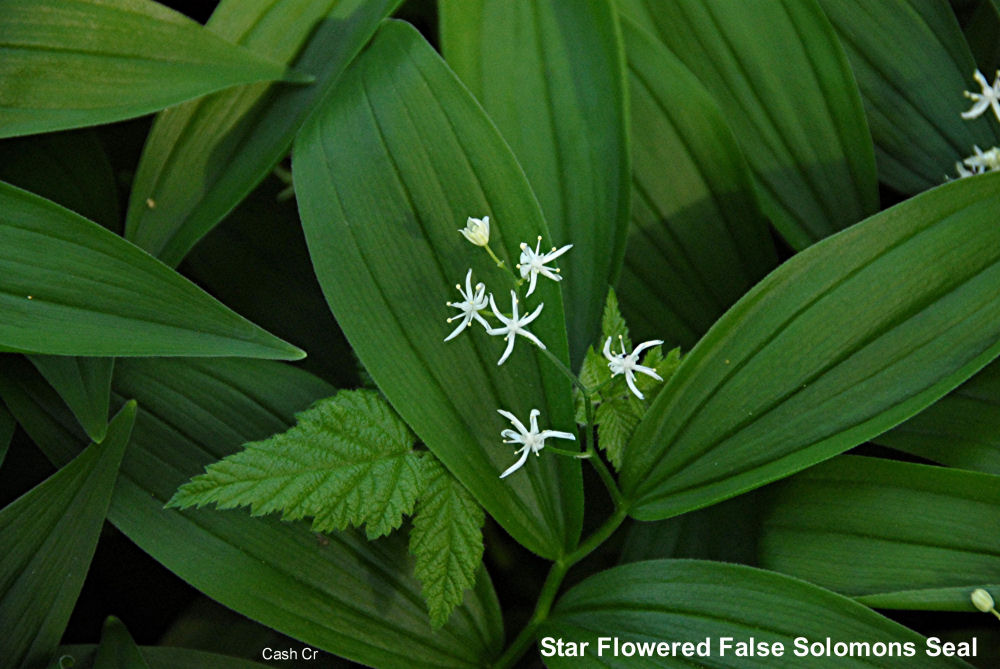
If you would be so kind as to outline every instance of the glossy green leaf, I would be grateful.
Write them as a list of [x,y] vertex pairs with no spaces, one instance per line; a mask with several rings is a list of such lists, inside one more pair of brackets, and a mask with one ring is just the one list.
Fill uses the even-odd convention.
[[29,359],[42,375],[64,400],[91,439],[96,442],[103,441],[106,432],[109,410],[110,395],[114,358],[89,358],[68,356],[30,355]]
[[633,165],[632,224],[618,294],[637,339],[664,339],[669,347],[679,345],[689,350],[724,311],[778,263],[767,220],[756,202],[750,168],[718,105],[693,74],[672,53],[626,16],[621,22],[627,48],[632,136],[639,139],[632,144]]
[[683,362],[651,407],[627,448],[622,483],[636,518],[654,520],[708,505],[803,469],[872,438],[934,402],[1000,354],[1000,233],[995,213],[1000,205],[1000,175],[986,175],[941,186],[881,213],[793,257],[754,288],[720,319]]
[[[544,237],[542,246],[573,244],[573,250],[559,260],[566,278],[563,289],[572,366],[575,370],[599,331],[603,295],[608,285],[616,282],[621,266],[628,224],[630,167],[627,128],[627,97],[621,39],[613,5],[607,0],[564,0],[560,2],[511,2],[507,0],[449,0],[439,3],[441,43],[445,58],[495,122],[526,173],[541,206],[552,238]],[[496,224],[504,227],[507,221],[497,219]]]
[[27,352],[86,356],[215,355],[294,359],[305,355],[297,348],[277,339],[223,306],[196,286],[129,243],[100,226],[28,192],[0,183],[0,309],[5,314],[0,326],[0,346]]
[[44,664],[55,650],[83,584],[109,506],[123,454],[131,433],[136,413],[135,402],[129,402],[111,423],[105,443],[92,445],[58,472],[0,511],[0,543],[4,548],[0,561],[0,655],[8,667],[29,667]]
[[945,465],[1000,475],[1000,363],[994,362],[937,402],[892,430],[877,437],[876,442]]
[[112,168],[102,143],[94,131],[90,129],[50,134],[27,138],[13,138],[0,142],[0,180],[32,192],[55,202],[116,232],[120,231],[118,192]]
[[972,104],[961,95],[964,90],[979,90],[971,77],[976,67],[951,8],[945,3],[928,0],[908,0],[874,3],[863,0],[818,0],[834,26],[848,56],[861,92],[875,145],[880,180],[902,193],[914,193],[942,183],[946,175],[956,177],[954,164],[973,153],[973,144],[986,149],[1000,143],[999,125],[986,119],[989,113],[977,121],[966,121],[959,116]]
[[[544,658],[548,667],[702,667],[745,669],[751,667],[804,666],[812,668],[882,668],[894,665],[932,669],[972,666],[957,658],[927,656],[925,638],[845,597],[789,577],[749,567],[708,561],[656,560],[621,566],[592,576],[566,593],[537,633],[538,640],[549,637],[589,643],[585,657]],[[598,637],[617,637],[620,643],[642,644],[655,653],[656,643],[676,641],[708,642],[709,656],[614,656],[611,648],[598,657]],[[835,643],[897,644],[895,657],[887,657],[885,647],[868,656],[808,655],[809,644],[818,643],[825,648],[826,640]],[[783,656],[738,656],[735,646],[723,651],[720,640],[729,636],[733,644],[750,641],[783,644]],[[806,657],[795,655],[804,642]]]
[[[537,408],[545,427],[564,431],[574,427],[570,384],[538,349],[521,336],[507,362],[497,367],[506,342],[488,336],[475,324],[451,342],[443,341],[455,327],[445,320],[455,313],[445,302],[459,299],[455,286],[472,267],[474,282],[485,282],[500,304],[508,305],[513,279],[459,233],[468,216],[491,216],[491,248],[513,268],[521,241],[549,237],[535,199],[516,161],[483,111],[429,45],[407,24],[393,21],[383,24],[366,51],[348,69],[330,102],[303,129],[295,143],[293,170],[300,211],[315,270],[330,306],[359,357],[390,402],[418,436],[502,526],[529,549],[551,559],[574,546],[580,531],[582,500],[579,461],[554,457],[535,458],[516,475],[500,481],[499,474],[514,462],[513,449],[501,443],[500,431],[509,426],[496,410],[504,409],[524,417]],[[524,308],[545,307],[529,328],[565,366],[569,360],[559,284],[542,278]]]
[[762,0],[755,2],[733,2],[729,0],[677,0],[669,3],[650,0],[621,0],[622,11],[656,34],[711,92],[729,122],[755,176],[762,205],[776,227],[794,248],[800,249],[877,211],[878,199],[874,153],[861,99],[846,57],[834,31],[815,0]]
[[284,78],[300,82],[311,80],[216,36],[179,13],[150,0],[3,0],[0,4],[0,29],[5,53],[0,62],[0,138],[106,123],[143,115],[192,98],[239,84]]
[[[180,648],[161,646],[142,646],[140,651],[149,669],[261,669],[267,665],[209,652]],[[60,646],[59,654],[73,662],[72,669],[94,669],[94,662],[98,647],[84,645]]]
[[222,92],[166,111],[158,116],[146,145],[133,186],[127,218],[126,237],[170,265],[177,265],[193,245],[226,215],[272,170],[288,151],[301,124],[329,94],[336,79],[372,35],[380,20],[393,11],[401,0],[225,0],[218,7],[205,28],[214,34],[276,61],[293,63],[300,71],[315,75],[315,83],[307,87],[261,84]]
[[93,669],[150,669],[149,665],[145,660],[142,653],[136,644],[123,623],[113,616],[109,616],[105,621],[102,631],[101,642],[96,652],[93,664]]
[[[397,536],[371,543],[355,532],[334,533],[320,539],[304,524],[285,523],[275,518],[252,518],[246,511],[167,510],[162,507],[180,485],[214,461],[239,450],[242,444],[288,429],[296,412],[335,391],[327,384],[299,370],[273,362],[232,359],[130,359],[116,361],[115,396],[136,396],[142,405],[108,518],[142,549],[199,590],[233,610],[314,647],[372,666],[479,666],[497,655],[503,634],[498,604],[488,574],[481,570],[474,590],[444,628],[433,633],[404,539]],[[30,367],[12,367],[9,359],[0,375],[0,395],[50,459],[62,463],[80,448],[74,420]]]
[[16,421],[7,409],[0,403],[0,467],[2,465],[17,425]]
[[[944,588],[952,590],[956,598],[965,597],[963,610],[971,610],[970,593],[977,587],[1000,582],[1000,476],[868,458],[846,456],[821,464],[769,488],[763,498],[764,513],[758,549],[760,566],[798,577],[849,596],[878,595],[880,608],[909,607],[920,603],[915,591],[927,590],[929,598],[920,608],[926,608],[942,596]],[[893,593],[911,591],[899,600],[893,600]]]

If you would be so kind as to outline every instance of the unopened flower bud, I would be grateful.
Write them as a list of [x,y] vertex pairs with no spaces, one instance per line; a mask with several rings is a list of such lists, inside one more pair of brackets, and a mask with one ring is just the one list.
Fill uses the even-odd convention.
[[971,594],[971,600],[974,606],[981,612],[991,612],[995,607],[995,602],[989,592],[981,588],[976,588]]
[[481,219],[468,217],[466,227],[458,231],[471,243],[478,246],[487,246],[489,242],[490,227],[489,216],[485,216]]

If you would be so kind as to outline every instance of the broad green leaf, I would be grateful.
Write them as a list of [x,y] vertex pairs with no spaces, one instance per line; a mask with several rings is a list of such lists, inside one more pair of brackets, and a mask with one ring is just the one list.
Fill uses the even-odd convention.
[[0,183],[0,308],[5,316],[0,324],[0,346],[20,351],[65,355],[116,356],[213,355],[295,359],[305,355],[297,348],[277,339],[223,306],[196,286],[129,243],[100,226],[31,193]]
[[106,619],[102,630],[101,643],[97,650],[92,669],[150,669],[149,665],[145,660],[143,654],[135,643],[125,626],[119,619],[110,616]]
[[0,5],[0,29],[5,51],[0,63],[0,138],[113,122],[146,114],[208,93],[239,84],[278,79],[301,82],[311,80],[214,35],[186,17],[151,0],[1,0]]
[[1000,233],[995,213],[1000,205],[1000,175],[986,175],[950,183],[912,198],[796,255],[754,288],[721,318],[682,363],[652,406],[626,450],[621,483],[637,519],[655,520],[711,504],[795,472],[871,439],[934,402],[1000,354]]
[[[796,579],[751,567],[706,561],[654,560],[617,567],[590,577],[566,593],[557,604],[550,618],[541,625],[535,637],[589,643],[584,657],[545,657],[547,667],[702,667],[744,669],[749,667],[878,668],[897,666],[926,668],[971,667],[961,659],[927,656],[927,641],[920,635],[847,598]],[[704,642],[707,638],[709,656],[656,656],[656,643],[676,641]],[[824,650],[828,638],[831,644],[867,643],[873,654],[849,656],[808,654],[810,645],[816,643]],[[622,647],[627,642],[644,647],[646,657],[614,655],[611,647],[599,655],[598,637],[617,637]],[[734,644],[751,640],[784,646],[782,657],[739,654]],[[733,645],[723,649],[722,639],[728,637]],[[895,654],[887,656],[887,646],[892,648]]]
[[[526,173],[541,206],[552,237],[543,237],[543,246],[573,244],[573,249],[559,260],[565,276],[563,286],[572,368],[577,369],[598,331],[603,296],[608,285],[615,283],[620,272],[628,224],[630,167],[627,127],[627,96],[621,38],[616,14],[610,0],[564,0],[560,2],[511,2],[507,0],[449,0],[439,3],[441,40],[444,57],[496,123]],[[502,226],[509,222],[498,219],[495,224]]]
[[946,465],[1000,475],[1000,378],[1000,363],[994,362],[937,402],[892,430],[877,437],[878,443]]
[[103,441],[106,432],[109,410],[110,393],[114,358],[90,358],[66,356],[38,355],[31,355],[27,357],[64,400],[91,439],[96,442]]
[[632,143],[632,224],[618,293],[639,339],[664,339],[669,346],[692,347],[724,311],[778,263],[769,227],[756,201],[749,166],[723,114],[707,90],[676,56],[627,17],[622,22],[627,50],[632,136],[639,140]]
[[309,354],[300,366],[339,387],[357,386],[357,375],[351,364],[345,363],[353,354],[330,311],[314,274],[294,201],[277,201],[280,181],[269,178],[223,221],[195,246],[178,270],[229,307],[277,336],[293,342]]
[[[503,634],[496,594],[485,570],[477,574],[476,587],[444,628],[433,632],[404,540],[396,536],[370,543],[357,532],[332,533],[320,539],[303,523],[285,523],[276,518],[253,518],[245,511],[190,510],[181,512],[162,508],[178,487],[210,463],[238,451],[241,444],[289,429],[294,413],[335,391],[327,384],[299,370],[274,362],[232,359],[130,359],[116,361],[115,396],[135,396],[142,404],[108,518],[142,549],[194,587],[233,610],[311,646],[373,666],[480,666],[498,655]],[[74,419],[29,365],[13,366],[8,359],[0,377],[0,395],[51,460],[62,463],[81,448]]]
[[482,508],[457,480],[432,456],[424,460],[427,471],[410,534],[409,549],[416,559],[413,571],[422,584],[422,592],[428,606],[432,624],[438,627],[444,624],[464,598],[466,590],[473,587],[482,560],[484,547],[482,529],[485,519]]
[[880,608],[909,607],[918,601],[911,595],[894,603],[890,592],[930,590],[931,603],[947,587],[967,600],[973,588],[1000,581],[1000,476],[875,459],[845,456],[822,464],[769,488],[762,503],[765,508],[758,550],[759,566],[795,576],[850,596],[879,594]]
[[114,174],[103,145],[93,130],[86,130],[49,134],[27,138],[14,138],[0,142],[0,180],[49,199],[116,232],[120,231],[118,192]]
[[17,424],[10,412],[0,403],[0,466],[2,466],[4,460],[15,430]]
[[[487,336],[476,323],[451,342],[443,341],[455,327],[446,320],[455,313],[445,302],[459,299],[455,286],[472,268],[474,283],[484,282],[506,311],[513,280],[508,272],[498,269],[482,249],[467,242],[458,231],[469,216],[491,216],[491,247],[512,269],[517,262],[519,242],[549,236],[535,199],[514,158],[483,111],[429,45],[407,23],[385,22],[369,46],[346,71],[334,95],[303,129],[295,143],[293,170],[300,212],[314,266],[328,303],[355,351],[389,401],[419,437],[498,522],[520,542],[543,557],[554,558],[575,546],[580,531],[582,500],[579,462],[559,457],[536,457],[514,477],[497,478],[513,461],[513,449],[501,443],[500,431],[509,426],[496,410],[503,409],[524,417],[537,408],[546,429],[571,430],[574,416],[569,382],[542,352],[521,336],[509,360],[497,367],[506,342]],[[521,309],[545,307],[530,329],[565,366],[569,364],[560,288],[572,278],[559,284],[543,278]]]
[[833,29],[815,0],[759,0],[755,2],[734,2],[730,0],[677,0],[668,3],[649,0],[620,0],[621,11],[655,33],[713,95],[734,132],[756,178],[761,205],[778,230],[792,246],[799,250],[878,211],[878,197],[874,154],[862,103],[848,61]]
[[[149,669],[261,669],[267,665],[204,651],[162,646],[142,646],[140,651]],[[72,669],[94,669],[94,660],[99,647],[83,645],[60,646],[59,654],[72,660]]]
[[220,510],[249,505],[254,516],[280,511],[285,521],[313,517],[312,531],[321,532],[365,526],[368,539],[374,539],[400,527],[403,516],[411,514],[423,484],[421,458],[413,449],[415,438],[409,429],[376,391],[342,391],[296,415],[297,424],[285,433],[245,445],[245,449],[208,466],[204,472],[182,486],[168,503],[168,507],[187,508],[214,503]]
[[979,90],[971,77],[976,67],[951,8],[945,3],[928,0],[906,0],[874,3],[863,0],[818,0],[834,26],[848,56],[861,92],[875,145],[880,180],[902,193],[914,193],[942,183],[946,175],[956,178],[955,163],[973,154],[973,144],[986,149],[1000,142],[999,125],[984,118],[969,122],[959,116],[972,104],[962,96],[964,90]]
[[158,116],[145,147],[133,185],[126,225],[126,237],[170,265],[177,265],[191,247],[243,199],[287,153],[301,124],[328,95],[341,72],[369,39],[379,21],[392,12],[401,0],[226,0],[218,6],[205,29],[274,61],[292,64],[301,71],[315,75],[315,84],[303,87],[264,83],[221,92],[166,111]]
[[31,667],[44,664],[55,650],[83,584],[109,505],[123,454],[131,433],[136,413],[135,402],[129,402],[109,425],[107,439],[101,444],[94,444],[52,476],[0,511],[0,544],[4,549],[0,557],[0,655],[8,667]]

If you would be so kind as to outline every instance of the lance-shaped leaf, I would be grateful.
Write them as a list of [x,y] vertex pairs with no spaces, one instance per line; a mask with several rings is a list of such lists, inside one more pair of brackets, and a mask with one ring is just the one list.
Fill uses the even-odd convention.
[[90,358],[67,356],[31,355],[29,359],[32,363],[60,395],[77,418],[90,438],[97,442],[102,441],[106,432],[109,409],[110,395],[114,358]]
[[[115,382],[116,397],[135,395],[143,405],[109,512],[109,519],[143,550],[197,589],[231,609],[312,646],[372,666],[481,666],[497,656],[503,633],[498,604],[488,574],[480,570],[475,588],[443,629],[433,632],[403,538],[395,536],[372,543],[357,532],[332,533],[320,539],[303,523],[286,523],[274,518],[252,518],[246,511],[188,510],[181,512],[163,508],[177,488],[212,462],[238,451],[242,444],[288,429],[294,413],[335,391],[327,383],[299,370],[275,362],[231,359],[129,359],[116,361]],[[0,394],[50,460],[63,463],[82,447],[74,419],[29,364],[8,356],[0,374]]]
[[[880,669],[893,664],[930,669],[972,668],[958,657],[929,657],[924,637],[845,597],[790,577],[744,566],[714,562],[681,560],[654,560],[617,567],[592,576],[566,593],[536,634],[538,639],[550,638],[589,643],[584,657],[545,657],[548,667],[633,667],[645,660],[640,666],[673,667],[711,666],[715,669],[798,666],[822,669]],[[707,638],[709,655],[657,655],[657,643],[674,641],[704,642]],[[610,635],[644,649],[642,658],[634,647],[632,656],[614,655]],[[755,642],[783,645],[782,657],[760,654]],[[735,643],[753,643],[756,653],[738,652]],[[846,653],[848,644],[867,644],[867,654],[859,647],[853,656]],[[598,637],[605,637],[607,645],[600,656]],[[819,644],[818,654],[809,653],[813,643]],[[834,643],[845,650],[840,654],[833,653]],[[828,639],[832,650],[825,651]],[[728,649],[722,644],[729,637]]]
[[209,466],[205,471],[180,488],[167,505],[181,509],[213,503],[222,509],[250,505],[254,516],[280,511],[285,521],[313,517],[313,531],[343,530],[364,525],[369,539],[374,539],[398,528],[404,515],[411,514],[422,485],[421,457],[413,450],[415,436],[376,391],[343,391],[319,402],[296,416],[296,426],[267,440],[246,444],[245,449]]
[[693,74],[671,52],[626,16],[621,23],[627,49],[632,136],[639,139],[632,144],[633,165],[632,222],[618,294],[637,339],[663,339],[670,348],[678,344],[689,350],[724,311],[778,263],[767,220],[756,202],[750,168],[718,105]]
[[[497,476],[513,463],[513,449],[501,443],[500,431],[509,426],[496,410],[503,409],[526,418],[532,409],[540,409],[543,427],[558,430],[573,429],[573,411],[569,383],[534,345],[520,336],[509,359],[498,368],[505,341],[487,336],[476,322],[453,341],[443,341],[455,327],[445,320],[455,312],[445,302],[460,299],[455,287],[472,267],[473,283],[484,282],[506,312],[513,279],[459,233],[469,216],[491,216],[491,247],[512,269],[522,242],[551,238],[521,169],[485,114],[432,48],[407,23],[385,22],[369,46],[351,65],[328,104],[305,126],[296,141],[293,168],[298,201],[313,264],[327,300],[356,353],[388,399],[424,443],[495,518],[520,542],[542,556],[553,558],[575,545],[580,529],[582,503],[579,462],[567,458],[537,457],[515,475],[501,481]],[[559,284],[541,277],[531,298],[522,298],[521,314],[545,305],[529,328],[564,365],[569,361]]]
[[872,3],[861,0],[818,0],[834,26],[849,58],[860,88],[875,146],[880,179],[900,192],[913,193],[941,183],[946,175],[956,176],[954,164],[973,153],[973,144],[985,149],[1000,143],[1000,125],[985,118],[969,122],[959,116],[972,104],[962,96],[964,90],[980,90],[971,77],[977,69],[949,4],[914,0],[886,3]]
[[0,511],[0,543],[4,548],[0,561],[0,656],[9,667],[41,666],[46,663],[58,644],[84,581],[109,506],[123,454],[131,433],[136,411],[135,402],[129,402],[109,426],[107,439],[101,444],[94,444],[48,479]]
[[437,460],[428,456],[424,465],[427,471],[410,534],[409,550],[416,558],[414,569],[416,575],[422,582],[422,591],[428,605],[432,623],[436,626],[443,625],[465,597],[465,591],[473,586],[481,563],[484,550],[482,528],[485,518],[482,508],[464,488]]
[[560,2],[510,2],[506,0],[450,0],[439,4],[442,50],[448,62],[494,120],[525,171],[539,201],[552,236],[543,240],[546,245],[574,244],[573,251],[559,261],[567,278],[563,287],[573,369],[580,365],[587,347],[598,334],[605,287],[618,281],[628,224],[630,167],[627,133],[626,90],[621,39],[614,8],[608,0],[572,0]]
[[120,231],[118,192],[112,167],[103,145],[94,130],[83,130],[49,134],[27,138],[14,138],[0,142],[0,180],[42,196],[78,213],[116,232]]
[[877,437],[877,443],[949,466],[996,474],[1000,474],[1000,363],[993,362],[963,384],[934,404],[895,428]]
[[21,351],[66,355],[116,356],[211,355],[295,359],[305,356],[299,349],[276,338],[231,311],[189,281],[113,233],[49,201],[0,182],[0,310],[5,315],[0,325],[0,346]]
[[292,63],[301,71],[315,75],[315,84],[302,87],[273,84],[262,84],[224,91],[160,113],[150,133],[136,175],[127,216],[126,237],[170,265],[177,265],[193,245],[230,211],[285,157],[300,126],[331,90],[336,79],[370,37],[381,20],[393,11],[401,0],[227,0],[219,4],[205,29],[276,61]]
[[0,28],[5,52],[0,64],[0,138],[108,123],[141,115],[230,86],[280,78],[301,82],[311,80],[214,35],[187,17],[149,0],[4,0],[0,8]]
[[93,669],[151,669],[142,653],[125,626],[119,619],[109,616],[105,621],[102,630],[101,642],[96,652],[93,664]]
[[846,57],[834,31],[815,0],[764,0],[750,3],[727,0],[678,0],[670,3],[647,0],[623,0],[621,10],[655,33],[713,94],[735,134],[756,177],[761,203],[775,226],[793,247],[800,249],[877,211],[878,199],[874,153],[861,99]]
[[1000,527],[1000,476],[875,459],[844,456],[822,464],[765,490],[764,511],[758,546],[759,566],[792,575],[850,596],[876,596],[880,608],[935,608],[947,589],[959,610],[972,610],[969,595],[974,588],[1000,582],[1000,539],[995,528]]
[[885,211],[793,257],[754,288],[720,319],[683,362],[652,406],[626,449],[622,485],[635,504],[631,512],[640,519],[660,519],[719,501],[810,466],[876,436],[934,402],[1000,354],[1000,231],[994,214],[1000,205],[1000,175],[986,175],[941,186]]

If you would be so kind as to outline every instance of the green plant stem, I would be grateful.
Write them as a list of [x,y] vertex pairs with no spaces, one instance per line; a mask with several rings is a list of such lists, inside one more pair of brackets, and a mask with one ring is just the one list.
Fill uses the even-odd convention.
[[557,593],[569,569],[588,555],[610,537],[627,516],[627,507],[623,504],[617,508],[611,516],[572,552],[553,563],[542,587],[531,618],[511,644],[493,666],[497,669],[511,667],[524,653],[532,643],[537,628],[548,616]]
[[490,256],[494,261],[499,268],[505,268],[506,266],[504,261],[498,258],[488,244],[483,247],[487,251]]
[[546,348],[538,348],[542,353],[546,355],[549,359],[571,382],[575,386],[586,396],[589,403],[590,397],[589,392],[587,388],[572,372],[562,361]]

